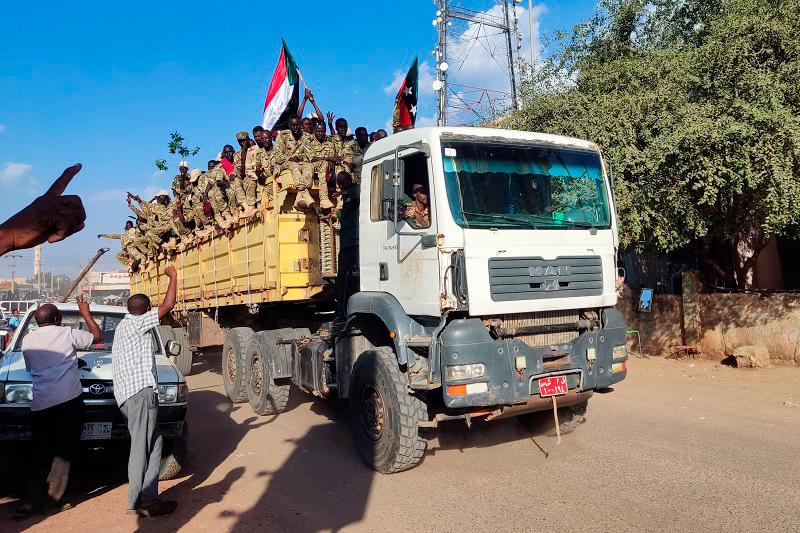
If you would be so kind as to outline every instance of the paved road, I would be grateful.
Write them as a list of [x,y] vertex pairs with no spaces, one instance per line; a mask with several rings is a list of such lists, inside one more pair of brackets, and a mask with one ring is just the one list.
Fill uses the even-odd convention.
[[[43,531],[130,531],[134,530],[239,531],[265,530],[288,531],[566,531],[580,529],[597,531],[800,531],[800,406],[800,373],[800,369],[737,370],[712,363],[633,359],[629,377],[611,394],[597,395],[590,401],[588,422],[556,446],[555,438],[529,435],[514,419],[466,427],[460,422],[451,422],[430,445],[423,463],[413,471],[387,476],[377,475],[363,466],[352,447],[343,407],[313,400],[294,389],[289,412],[276,417],[255,417],[247,405],[231,407],[225,399],[219,375],[207,367],[191,377],[190,416],[193,464],[187,476],[162,485],[166,497],[180,500],[179,512],[169,518],[143,521],[125,515],[124,459],[109,453],[88,454],[76,467],[74,497],[81,500],[74,509],[56,516],[19,523],[9,522],[14,498],[0,498],[0,532],[30,527]],[[1,497],[16,487],[12,464],[5,461]]]

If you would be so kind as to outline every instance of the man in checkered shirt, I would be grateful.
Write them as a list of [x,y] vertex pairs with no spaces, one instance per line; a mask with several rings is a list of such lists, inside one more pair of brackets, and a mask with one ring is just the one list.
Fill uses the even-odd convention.
[[171,265],[164,270],[169,279],[169,285],[163,300],[156,310],[152,310],[150,300],[145,294],[134,294],[127,301],[128,313],[117,326],[112,350],[113,356],[112,366],[115,398],[126,420],[131,439],[131,446],[128,465],[129,491],[128,500],[128,513],[147,517],[169,514],[177,508],[177,502],[159,500],[158,495],[158,480],[162,448],[162,438],[157,425],[158,404],[156,370],[152,331],[173,308],[176,300],[177,273]]

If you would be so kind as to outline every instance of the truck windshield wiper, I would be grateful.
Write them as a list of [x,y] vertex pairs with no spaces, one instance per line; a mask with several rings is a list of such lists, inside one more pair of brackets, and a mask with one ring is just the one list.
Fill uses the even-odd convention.
[[513,222],[520,222],[529,226],[533,229],[539,229],[535,223],[529,219],[530,215],[515,216],[510,214],[485,213],[462,211],[462,215],[475,216],[487,218],[493,220],[501,220]]

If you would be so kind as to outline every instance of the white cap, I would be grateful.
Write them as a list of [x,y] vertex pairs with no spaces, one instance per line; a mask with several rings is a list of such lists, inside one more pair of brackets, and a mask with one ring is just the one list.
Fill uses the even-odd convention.
[[191,170],[189,174],[190,178],[190,182],[194,182],[197,181],[202,172],[198,169],[196,168]]
[[169,196],[169,192],[165,190],[161,190],[157,192],[155,196],[157,197],[162,196]]
[[183,160],[179,162],[179,167],[184,167],[188,168],[189,166],[187,161]]

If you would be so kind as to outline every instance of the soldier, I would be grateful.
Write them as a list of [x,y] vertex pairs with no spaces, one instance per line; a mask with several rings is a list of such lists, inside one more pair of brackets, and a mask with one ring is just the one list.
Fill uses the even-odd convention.
[[378,141],[379,140],[385,138],[389,135],[388,134],[385,129],[378,129],[376,132]]
[[[253,127],[253,135],[259,149],[256,164],[255,173],[258,178],[257,192],[256,197],[258,202],[263,196],[263,187],[269,178],[277,178],[286,163],[282,153],[273,145],[272,133],[260,126]],[[267,190],[268,198],[266,200],[270,206],[272,202],[272,187]]]
[[370,143],[374,143],[376,141],[380,139],[379,135],[376,130],[375,132],[371,132],[369,135],[369,139]]
[[172,181],[172,191],[176,194],[180,187],[181,182],[188,177],[188,172],[189,170],[187,161],[183,160],[179,162],[179,174],[174,177]]
[[244,187],[244,172],[242,159],[244,158],[246,163],[248,152],[251,146],[255,144],[250,138],[246,131],[240,131],[235,135],[241,150],[234,152],[233,160],[234,168],[233,175],[229,174],[229,179],[232,189],[236,195],[238,205],[243,209],[246,209],[246,195]]
[[340,172],[336,179],[342,198],[342,207],[339,215],[340,225],[340,247],[338,255],[338,267],[336,283],[338,313],[334,322],[335,326],[339,326],[345,322],[347,317],[347,302],[350,296],[359,290],[358,266],[359,248],[358,217],[360,196],[359,195],[359,185],[353,181],[351,175],[346,172]]
[[[234,160],[236,167],[235,173],[237,177],[237,180],[241,180],[244,196],[242,200],[242,204],[244,208],[244,216],[249,217],[256,213],[256,209],[258,185],[259,178],[257,168],[261,159],[261,147],[255,142],[246,136],[246,144],[240,141],[242,149],[234,155]],[[238,136],[243,133],[247,136],[246,132],[239,132]]]
[[137,258],[141,259],[141,254],[133,247],[132,242],[135,232],[133,222],[129,220],[125,224],[125,228],[123,233],[106,233],[98,234],[98,238],[104,238],[119,239],[121,250],[116,257],[119,262],[125,266],[130,267],[132,261]]
[[231,189],[230,183],[222,172],[214,172],[214,181],[208,195],[210,204],[213,210],[214,219],[219,226],[224,229],[229,228],[234,221],[235,214],[238,210],[238,206],[235,193]]
[[329,177],[333,177],[332,173],[336,162],[333,143],[327,138],[325,124],[320,122],[315,125],[315,137],[309,147],[310,162],[313,164],[313,168],[319,182],[320,207],[323,209],[332,209],[334,205],[330,200],[328,188]]
[[289,130],[280,132],[277,139],[276,146],[284,160],[285,169],[290,172],[283,172],[281,178],[293,183],[281,183],[283,188],[296,187],[299,191],[294,203],[294,209],[303,209],[310,208],[315,202],[306,189],[311,185],[313,177],[313,167],[308,161],[308,148],[313,139],[302,131],[299,118],[293,116],[288,119]]
[[360,181],[361,169],[364,155],[370,144],[370,136],[365,127],[357,127],[355,131],[355,154],[352,160],[353,164],[353,174],[356,178],[356,181]]
[[[337,158],[336,166],[334,171],[337,176],[340,172],[345,171],[351,174],[353,181],[359,183],[360,176],[353,174],[354,165],[353,158],[357,155],[356,142],[352,137],[348,135],[348,124],[345,118],[340,117],[335,120],[335,133],[330,138],[334,146],[335,157]],[[328,117],[329,121],[333,119],[333,115],[329,113]]]
[[404,206],[401,215],[413,228],[429,228],[431,223],[430,217],[429,202],[429,197],[427,187],[419,183],[412,184],[412,195],[414,200]]

